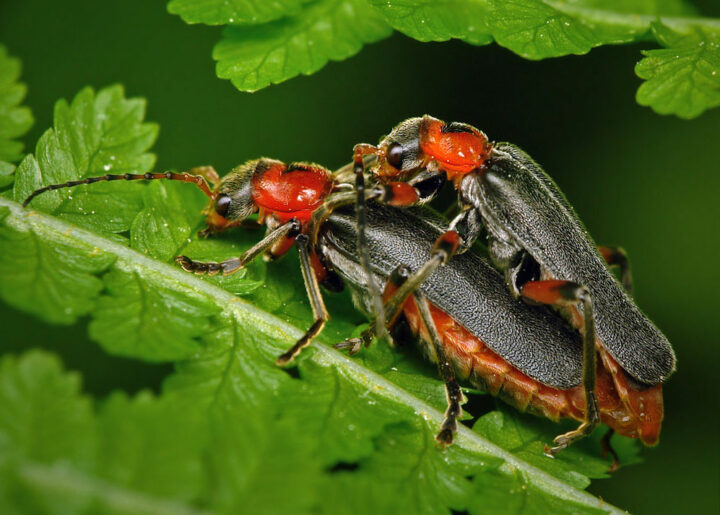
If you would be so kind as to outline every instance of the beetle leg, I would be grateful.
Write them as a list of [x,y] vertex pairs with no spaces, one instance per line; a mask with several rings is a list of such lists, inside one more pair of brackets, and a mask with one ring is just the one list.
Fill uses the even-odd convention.
[[[398,267],[391,275],[385,290],[385,294],[392,293],[384,302],[384,319],[388,327],[392,326],[401,312],[405,302],[417,289],[438,267],[447,262],[450,255],[446,249],[446,245],[439,245],[434,250],[429,260],[415,272],[409,275],[409,269],[404,266]],[[371,326],[360,338],[367,346],[376,334],[375,327]],[[338,348],[354,350],[360,344],[353,338],[340,343]]]
[[315,272],[311,264],[308,247],[309,237],[304,234],[300,234],[294,239],[299,253],[301,269],[306,289],[311,305],[313,314],[314,322],[302,337],[287,351],[278,357],[276,361],[276,365],[283,366],[291,362],[322,330],[329,317],[325,307],[321,292]]
[[375,188],[378,192],[377,201],[395,207],[409,207],[418,204],[420,199],[420,191],[408,183],[399,181],[390,182],[376,185]]
[[231,274],[245,266],[261,253],[289,234],[301,230],[300,223],[294,219],[280,226],[273,230],[268,234],[259,242],[238,257],[229,259],[221,262],[206,262],[194,261],[183,255],[177,256],[174,260],[179,263],[185,271],[201,275],[206,273],[210,275],[215,275],[221,272],[225,275]]
[[444,183],[446,179],[445,173],[441,171],[435,171],[425,170],[409,181],[394,181],[382,183],[375,186],[377,193],[377,201],[391,206],[400,207],[407,207],[424,204],[433,199]]
[[427,330],[436,355],[439,373],[445,384],[447,400],[447,407],[440,431],[436,436],[436,441],[443,447],[450,445],[457,430],[458,420],[462,413],[461,405],[465,400],[461,389],[456,379],[453,367],[446,354],[430,312],[426,298],[420,291],[416,290],[413,295],[422,320]]
[[[370,325],[359,337],[346,339],[342,342],[335,344],[333,347],[339,350],[347,350],[349,355],[354,355],[358,353],[363,346],[369,347],[376,335],[374,325]],[[392,272],[385,286],[382,297],[384,303],[390,299],[399,287],[403,285],[410,276],[410,270],[407,266],[401,265]],[[397,310],[394,316],[384,318],[388,330],[394,326],[401,311]],[[392,346],[392,340],[388,332],[389,340]]]
[[463,205],[461,210],[449,224],[448,230],[453,230],[457,232],[461,238],[459,252],[464,252],[470,248],[478,238],[483,228],[482,222],[479,210],[470,206]]
[[[371,325],[362,332],[358,338],[349,338],[339,343],[332,346],[339,350],[347,350],[350,356],[357,354],[363,346],[369,347],[375,337],[375,326]],[[401,265],[393,270],[385,285],[382,298],[385,304],[392,297],[399,287],[403,285],[410,275],[410,269],[404,265]],[[385,317],[385,325],[386,329],[392,328],[395,324],[401,311],[396,309],[395,316]],[[391,346],[393,345],[389,330],[387,333]]]
[[580,302],[583,307],[584,330],[583,335],[583,385],[585,396],[585,419],[577,429],[558,436],[554,440],[555,447],[545,450],[553,455],[574,442],[590,434],[599,422],[599,412],[598,403],[595,391],[596,381],[596,371],[595,327],[592,300],[587,288],[574,282],[561,280],[547,280],[545,281],[532,281],[525,284],[521,289],[521,293],[524,298],[543,304],[573,306]]
[[368,292],[371,299],[376,335],[381,336],[386,332],[382,300],[371,268],[367,241],[365,232],[366,216],[365,179],[364,175],[365,169],[363,156],[378,151],[374,146],[361,144],[355,146],[354,151],[353,169],[355,176],[356,198],[357,244],[361,265],[365,273]]
[[204,178],[208,182],[212,189],[214,189],[220,184],[221,180],[216,170],[211,166],[198,166],[200,167],[195,167],[188,170],[187,173],[200,176]]
[[616,452],[613,448],[611,444],[611,438],[615,432],[613,428],[609,428],[608,430],[602,438],[601,442],[602,448],[602,457],[604,460],[609,453],[612,458],[612,463],[609,469],[608,468],[608,473],[613,473],[618,469],[620,465],[618,456]]
[[[441,263],[441,257],[429,261],[430,265],[419,270],[415,274],[411,274],[409,268],[405,266],[399,266],[390,275],[383,294],[387,327],[394,325],[401,312],[401,307],[410,294],[412,294],[435,351],[440,375],[445,383],[448,406],[443,423],[436,439],[443,447],[450,445],[457,430],[457,421],[462,414],[461,404],[465,401],[462,391],[456,380],[453,368],[446,355],[428,307],[426,298],[417,288]],[[348,339],[335,345],[335,349],[348,350],[350,355],[357,353],[363,345],[368,346],[374,337],[374,325],[362,333],[360,337]],[[406,294],[407,287],[403,286],[409,283],[415,286]]]
[[438,247],[434,251],[430,258],[423,266],[413,273],[396,289],[392,295],[385,303],[385,319],[394,322],[399,315],[405,302],[420,286],[437,268],[447,262],[449,256],[442,247]]
[[632,278],[628,258],[625,250],[620,247],[599,246],[598,249],[606,263],[611,266],[617,266],[620,268],[621,276],[621,281],[628,294],[632,294]]

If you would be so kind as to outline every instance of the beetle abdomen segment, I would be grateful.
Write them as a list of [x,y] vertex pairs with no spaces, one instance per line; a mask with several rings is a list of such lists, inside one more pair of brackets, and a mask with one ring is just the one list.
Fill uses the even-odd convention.
[[[501,398],[518,409],[551,419],[570,418],[580,421],[584,421],[585,401],[582,385],[564,390],[547,386],[519,371],[436,306],[431,305],[430,310],[447,356],[453,362],[458,378]],[[602,359],[598,360],[596,392],[600,411],[601,421],[623,436],[640,439],[648,446],[657,442],[663,416],[661,384],[641,391],[632,387],[616,361],[605,350],[599,350]],[[419,335],[423,343],[428,344],[430,340],[420,320],[420,316],[414,301],[411,297],[406,303],[403,311],[413,332]]]

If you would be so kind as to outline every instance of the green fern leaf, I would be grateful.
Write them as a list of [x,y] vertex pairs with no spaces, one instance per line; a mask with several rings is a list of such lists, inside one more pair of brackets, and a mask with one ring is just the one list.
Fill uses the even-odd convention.
[[[616,509],[576,488],[605,472],[587,450],[552,460],[533,447],[518,446],[508,440],[492,443],[498,431],[460,428],[456,444],[443,452],[432,439],[443,417],[442,386],[432,370],[410,353],[397,357],[378,344],[359,360],[350,359],[326,345],[357,331],[360,318],[352,309],[347,295],[336,294],[328,300],[334,320],[300,360],[296,377],[274,366],[274,358],[298,338],[311,319],[295,256],[250,270],[232,286],[244,290],[245,298],[236,297],[216,282],[188,274],[166,260],[188,234],[193,243],[180,251],[243,251],[258,236],[241,232],[236,242],[221,240],[210,247],[190,234],[200,223],[200,193],[187,184],[114,182],[103,186],[119,191],[132,185],[136,212],[126,214],[129,237],[98,229],[90,222],[79,228],[67,213],[81,190],[84,202],[95,202],[93,186],[71,189],[62,196],[24,210],[18,202],[0,197],[0,297],[21,309],[53,322],[69,323],[83,314],[90,317],[90,334],[110,353],[149,361],[174,360],[177,366],[157,397],[143,393],[132,399],[118,393],[90,414],[85,410],[76,433],[87,436],[77,443],[68,435],[58,448],[33,454],[33,443],[44,436],[34,427],[35,411],[53,402],[88,406],[75,380],[72,389],[46,386],[47,399],[38,406],[32,392],[18,394],[18,367],[29,377],[49,375],[56,384],[70,381],[51,357],[6,358],[0,382],[16,402],[0,414],[0,446],[10,450],[8,459],[0,458],[0,484],[12,484],[12,489],[0,487],[0,507],[82,513],[88,510],[117,513],[185,513],[200,509],[221,513],[340,512],[353,507],[400,511],[443,512],[481,509],[483,488],[505,478],[504,496],[517,487],[546,504],[580,512],[597,509],[612,513]],[[108,163],[83,152],[89,140],[52,130],[44,136],[42,160],[30,155],[17,171],[16,199],[31,185],[55,179],[66,164],[74,174]],[[115,89],[81,93],[55,126],[102,127],[103,114],[129,104]],[[177,215],[183,220],[181,233],[158,232],[159,244],[134,236],[138,222],[157,229]],[[143,121],[135,116],[133,123],[105,126],[118,141],[134,141]],[[66,431],[66,412],[47,411],[47,431]],[[550,436],[530,424],[522,428],[523,441],[549,441]],[[142,162],[148,146],[135,143],[125,162]],[[508,410],[501,415],[520,434],[518,415]],[[17,417],[23,397],[29,416]],[[98,99],[110,99],[98,110]],[[111,189],[96,193],[101,200]]]
[[253,24],[269,22],[285,16],[297,14],[304,3],[310,0],[181,0],[171,0],[168,4],[168,12],[179,15],[187,23],[202,23],[210,25],[241,24]]
[[645,57],[635,67],[636,74],[646,80],[637,91],[637,100],[639,104],[649,106],[661,114],[673,114],[686,119],[693,118],[710,108],[720,105],[720,25],[714,30],[708,30],[700,26],[690,33],[680,33],[661,23],[653,23],[653,32],[664,49],[644,51]]
[[379,15],[363,0],[318,0],[303,9],[298,15],[284,18],[266,25],[245,27],[231,26],[224,29],[224,38],[214,49],[213,56],[217,61],[217,73],[219,77],[229,79],[239,89],[245,91],[255,91],[274,83],[279,83],[301,74],[309,75],[317,71],[331,60],[343,60],[359,52],[364,44],[378,41],[390,35],[391,29]]
[[23,143],[15,140],[22,136],[29,130],[33,123],[33,117],[29,108],[19,105],[25,97],[27,90],[25,84],[18,82],[21,71],[21,64],[19,60],[9,56],[5,47],[0,44],[0,190],[13,182],[12,174],[15,168],[13,164],[22,158]]

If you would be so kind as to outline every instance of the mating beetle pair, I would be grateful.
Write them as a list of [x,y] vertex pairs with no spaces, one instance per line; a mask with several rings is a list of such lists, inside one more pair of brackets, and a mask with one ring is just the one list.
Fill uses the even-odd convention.
[[[605,248],[599,251],[569,204],[552,179],[522,150],[509,143],[491,143],[481,131],[467,124],[443,122],[428,115],[403,121],[377,146],[363,144],[355,146],[354,165],[359,182],[364,176],[363,157],[369,154],[377,158],[370,172],[373,181],[395,188],[419,175],[426,185],[435,177],[451,181],[458,193],[461,212],[450,224],[447,235],[454,233],[459,237],[459,251],[470,248],[484,226],[491,259],[505,274],[507,284],[514,295],[533,302],[554,305],[583,335],[583,381],[585,393],[584,419],[580,427],[555,439],[554,452],[590,433],[599,420],[596,355],[600,354],[603,366],[611,373],[615,388],[623,403],[639,420],[637,435],[648,445],[657,441],[662,410],[661,384],[675,369],[675,356],[667,339],[640,311],[629,296],[630,277],[625,256],[621,251]],[[616,280],[604,262],[623,266],[623,286]],[[412,194],[405,194],[406,206],[414,203]],[[357,203],[362,204],[365,198],[358,193]],[[424,191],[423,197],[432,196],[432,192]]]
[[[600,419],[621,434],[655,443],[662,418],[661,383],[674,368],[674,357],[667,341],[633,304],[606,267],[574,213],[547,175],[519,149],[507,144],[491,145],[480,131],[464,124],[445,124],[428,116],[405,121],[377,146],[356,146],[354,163],[355,189],[349,168],[333,173],[318,165],[284,163],[262,158],[236,168],[221,181],[210,167],[181,174],[108,175],[41,188],[25,201],[46,190],[107,180],[170,179],[195,183],[212,199],[206,212],[210,233],[236,225],[256,211],[269,230],[265,238],[239,257],[219,263],[199,263],[182,256],[177,259],[186,270],[198,273],[233,273],[264,251],[276,258],[297,244],[303,276],[316,320],[305,334],[278,362],[287,363],[320,332],[327,318],[318,282],[335,289],[338,275],[367,294],[360,296],[365,306],[392,325],[402,313],[420,335],[446,382],[449,406],[438,440],[450,444],[463,398],[454,375],[509,399],[513,405],[551,418],[570,417],[583,422],[579,429],[556,438],[555,452],[588,433]],[[463,210],[446,231],[425,219],[378,207],[365,211],[368,198],[400,207],[429,201],[447,178],[458,188]],[[476,255],[464,252],[477,237],[483,223],[488,231],[491,257],[505,273],[512,292],[507,291],[502,276]],[[538,302],[559,305],[583,338],[547,310],[516,301],[510,292]],[[371,340],[375,326],[362,337],[339,345],[354,350]],[[335,209],[358,199],[357,220]],[[389,278],[381,307],[372,284]],[[376,157],[369,170],[370,189],[365,189],[364,155]],[[608,258],[617,260],[622,254],[606,252]],[[596,351],[602,358],[596,365]]]

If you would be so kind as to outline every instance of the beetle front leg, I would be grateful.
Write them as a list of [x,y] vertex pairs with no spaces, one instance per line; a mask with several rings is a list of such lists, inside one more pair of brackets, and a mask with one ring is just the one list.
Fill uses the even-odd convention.
[[313,314],[314,322],[302,337],[287,351],[277,358],[276,363],[279,366],[284,366],[291,362],[322,330],[329,317],[325,307],[318,281],[310,261],[308,246],[309,237],[303,233],[294,238],[299,254],[301,269],[306,289],[311,305]]
[[600,421],[597,397],[595,392],[596,382],[596,366],[595,329],[592,299],[587,288],[574,282],[561,280],[529,281],[521,289],[521,294],[525,299],[544,304],[566,306],[575,306],[578,302],[582,304],[583,308],[584,329],[583,334],[583,385],[585,396],[585,413],[584,420],[577,429],[558,436],[554,440],[555,447],[546,450],[551,454],[555,454],[577,440],[589,435]]
[[412,179],[408,181],[394,181],[379,183],[374,186],[375,195],[373,196],[378,202],[395,207],[408,207],[425,204],[434,198],[446,180],[445,172],[437,170],[424,170]]
[[290,234],[301,230],[301,225],[297,220],[293,219],[278,227],[265,236],[262,240],[249,249],[239,257],[233,258],[220,262],[202,262],[192,260],[186,256],[182,255],[176,257],[175,261],[179,263],[185,271],[194,273],[198,275],[208,274],[215,275],[221,272],[225,275],[229,275],[243,268],[261,253],[274,245],[274,244]]

